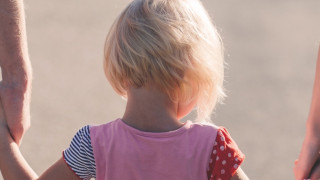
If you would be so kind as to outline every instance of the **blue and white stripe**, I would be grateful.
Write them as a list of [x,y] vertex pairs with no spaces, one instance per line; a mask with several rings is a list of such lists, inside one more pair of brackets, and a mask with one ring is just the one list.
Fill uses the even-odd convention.
[[92,178],[96,178],[96,167],[94,158],[93,154],[93,150],[90,137],[90,126],[85,126],[77,132],[71,142],[70,147],[63,152],[65,161],[69,166],[80,178],[85,180],[89,180]]

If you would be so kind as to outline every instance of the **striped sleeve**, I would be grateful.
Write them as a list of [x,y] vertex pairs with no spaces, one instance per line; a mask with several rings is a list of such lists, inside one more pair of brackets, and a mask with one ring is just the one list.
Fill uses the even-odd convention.
[[90,126],[85,126],[76,133],[72,140],[69,148],[63,151],[63,157],[68,166],[71,168],[74,173],[82,179],[86,180],[90,180],[92,178],[96,178],[96,169],[95,160],[93,154],[93,150],[90,137]]

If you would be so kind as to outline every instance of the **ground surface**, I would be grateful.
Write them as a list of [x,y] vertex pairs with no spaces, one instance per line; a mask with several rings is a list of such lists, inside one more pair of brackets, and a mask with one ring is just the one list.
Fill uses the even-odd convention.
[[[228,96],[223,105],[218,106],[214,120],[216,124],[225,126],[229,131],[247,157],[243,165],[245,171],[251,179],[258,180],[283,179],[288,180],[293,179],[293,163],[299,152],[304,133],[304,124],[307,117],[311,96],[317,51],[320,38],[320,1],[316,0],[305,1],[291,0],[274,1],[266,0],[256,1],[244,0],[240,1],[234,0],[219,1],[215,0],[204,0],[204,4],[213,18],[223,38],[226,50],[226,88]],[[102,63],[104,39],[112,22],[128,1],[94,0],[96,1],[72,0],[67,1],[55,0],[40,1],[36,0],[26,0],[28,41],[34,72],[32,108],[32,127],[25,137],[22,146],[22,151],[29,163],[39,174],[60,157],[63,149],[67,147],[71,139],[77,130],[87,124],[98,124],[107,122],[121,116],[124,110],[125,102],[114,93],[104,77]]]

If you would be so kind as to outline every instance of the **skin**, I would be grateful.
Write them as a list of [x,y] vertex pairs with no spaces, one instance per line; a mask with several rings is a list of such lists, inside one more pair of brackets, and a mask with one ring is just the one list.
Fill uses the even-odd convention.
[[230,180],[249,180],[249,179],[241,168],[239,167],[236,172],[232,177]]
[[320,46],[319,51],[317,63],[316,68],[316,72],[313,91],[312,100],[310,111],[306,126],[306,133],[305,137],[299,157],[295,162],[294,172],[296,180],[300,180],[310,178],[313,180],[316,179],[316,180],[320,179],[320,154],[319,156],[320,148]]
[[28,54],[24,14],[23,1],[13,0],[0,0],[0,63],[2,74],[2,80],[0,83],[0,95],[4,107],[5,115],[10,132],[16,143],[19,145],[24,134],[30,125],[30,107],[29,109],[31,89],[32,73],[31,65]]

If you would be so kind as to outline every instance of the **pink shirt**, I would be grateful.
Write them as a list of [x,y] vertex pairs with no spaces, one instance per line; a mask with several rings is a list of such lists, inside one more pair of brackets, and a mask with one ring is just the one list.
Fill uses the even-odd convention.
[[217,127],[210,125],[195,124],[188,120],[184,126],[174,131],[159,133],[143,132],[131,127],[124,123],[120,118],[104,125],[90,127],[90,133],[94,156],[96,164],[96,180],[114,180],[118,179],[125,180],[207,180],[207,170],[209,163],[210,157],[217,133]]

